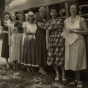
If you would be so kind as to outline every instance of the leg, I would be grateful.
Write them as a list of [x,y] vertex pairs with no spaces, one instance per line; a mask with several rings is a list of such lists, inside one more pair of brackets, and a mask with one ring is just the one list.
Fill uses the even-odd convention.
[[27,66],[27,70],[30,74],[30,72],[34,72],[33,68],[34,67],[30,66],[31,67]]
[[62,80],[65,81],[66,81],[65,76],[65,70],[63,66],[61,67],[62,73]]
[[80,71],[77,71],[76,70],[75,75],[77,82],[77,88],[82,88],[83,84],[81,81],[80,76]]
[[56,73],[56,77],[55,80],[58,81],[59,79],[59,73],[58,68],[59,67],[55,66],[54,67]]
[[15,61],[13,61],[13,69],[16,69],[15,65]]
[[27,66],[27,71],[30,73],[31,72],[29,66]]
[[16,69],[17,67],[17,61],[13,61],[13,69]]
[[10,66],[9,65],[8,58],[4,58],[6,59],[6,67],[9,68]]
[[43,74],[43,75],[47,75],[47,74],[44,69],[44,67],[39,67],[39,72]]
[[77,81],[80,81],[80,71],[75,71],[75,77]]

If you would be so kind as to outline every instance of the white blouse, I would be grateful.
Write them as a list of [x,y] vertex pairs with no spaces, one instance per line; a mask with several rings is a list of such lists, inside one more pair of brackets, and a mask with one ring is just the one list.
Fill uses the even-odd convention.
[[36,33],[37,29],[37,27],[36,23],[32,24],[30,24],[30,23],[26,21],[26,22],[23,23],[22,27],[25,28],[26,28],[26,33]]

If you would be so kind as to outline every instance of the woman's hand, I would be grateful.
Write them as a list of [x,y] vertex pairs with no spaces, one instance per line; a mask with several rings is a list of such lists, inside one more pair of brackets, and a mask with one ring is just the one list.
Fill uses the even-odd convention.
[[75,28],[74,30],[70,30],[70,33],[74,33],[78,32]]
[[75,33],[75,31],[71,30],[70,29],[70,33]]
[[7,23],[4,23],[4,26],[7,27],[8,27]]
[[8,45],[11,46],[11,45],[10,41]]

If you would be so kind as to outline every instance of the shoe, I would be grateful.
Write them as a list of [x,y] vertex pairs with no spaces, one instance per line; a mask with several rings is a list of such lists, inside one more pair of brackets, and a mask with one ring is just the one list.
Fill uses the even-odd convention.
[[65,77],[65,73],[62,73],[62,81],[66,81]]
[[11,67],[7,64],[6,67],[7,69]]
[[47,73],[44,71],[39,71],[39,73],[43,74],[41,75],[46,75],[47,77]]
[[55,81],[59,81],[59,77],[58,79],[56,76]]
[[56,75],[55,81],[59,81],[59,72],[57,72]]
[[81,81],[77,81],[77,88],[82,88],[83,87],[83,83]]
[[31,73],[31,69],[30,71],[29,67],[27,67],[27,71],[30,73]]

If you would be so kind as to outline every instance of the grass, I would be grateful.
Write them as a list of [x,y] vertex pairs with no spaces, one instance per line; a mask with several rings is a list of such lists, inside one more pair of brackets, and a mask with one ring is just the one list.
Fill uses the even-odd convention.
[[[76,85],[69,86],[69,82],[70,82],[74,79],[69,78],[68,77],[66,82],[62,82],[61,80],[57,82],[54,81],[55,75],[54,73],[50,73],[49,71],[48,76],[45,76],[37,72],[32,73],[28,73],[25,68],[24,70],[19,68],[16,70],[11,69],[7,69],[5,68],[5,64],[0,64],[0,88],[76,88]],[[84,84],[83,88],[88,88],[88,82],[84,82]]]

